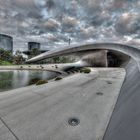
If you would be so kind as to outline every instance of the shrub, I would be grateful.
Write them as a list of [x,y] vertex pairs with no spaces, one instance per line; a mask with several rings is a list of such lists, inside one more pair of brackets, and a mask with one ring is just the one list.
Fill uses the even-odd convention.
[[41,85],[49,82],[46,80],[40,80],[35,84],[37,85]]
[[80,70],[80,73],[86,73],[87,74],[91,72],[92,71],[88,68],[84,68]]
[[0,65],[12,65],[12,63],[7,61],[0,60]]
[[33,78],[35,79],[32,79],[29,81],[29,85],[35,84],[40,80],[42,79],[37,78]]
[[56,70],[58,67],[56,64],[55,66]]
[[61,77],[56,77],[55,80],[56,81],[64,79]]

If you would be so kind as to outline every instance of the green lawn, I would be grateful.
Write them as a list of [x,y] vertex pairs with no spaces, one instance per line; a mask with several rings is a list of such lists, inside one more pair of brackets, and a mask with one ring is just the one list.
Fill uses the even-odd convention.
[[3,65],[1,66],[6,65],[13,65],[13,64],[7,61],[4,61],[0,60],[0,65]]

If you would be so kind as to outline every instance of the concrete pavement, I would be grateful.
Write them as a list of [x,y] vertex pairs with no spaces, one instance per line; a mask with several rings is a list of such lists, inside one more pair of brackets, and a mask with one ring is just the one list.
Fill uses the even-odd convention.
[[[92,69],[92,72],[89,74],[85,74],[81,73],[72,75],[63,79],[59,81],[55,81],[39,86],[32,86],[24,88],[14,90],[6,92],[0,93],[0,115],[1,119],[0,124],[0,140],[51,140],[102,140],[104,134],[109,121],[113,110],[115,105],[123,82],[125,77],[125,70],[121,68],[101,68],[97,69]],[[67,122],[72,118],[76,118],[79,120],[79,124],[76,126],[72,126]]]

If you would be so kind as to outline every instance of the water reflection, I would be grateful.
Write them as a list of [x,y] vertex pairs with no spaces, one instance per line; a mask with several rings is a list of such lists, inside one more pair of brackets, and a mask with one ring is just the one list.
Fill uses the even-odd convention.
[[16,70],[9,71],[7,70],[0,70],[0,92],[9,90],[17,88],[22,87],[28,86],[31,80],[37,78],[37,79],[41,79],[48,80],[54,78],[57,74],[53,72],[45,71],[34,71],[22,70],[24,71]]

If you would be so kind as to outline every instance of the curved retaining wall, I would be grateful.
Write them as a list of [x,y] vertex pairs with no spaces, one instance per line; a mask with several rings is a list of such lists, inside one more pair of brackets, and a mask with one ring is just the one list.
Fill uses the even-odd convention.
[[114,111],[104,137],[104,140],[139,140],[140,138],[140,73],[137,64],[134,60],[131,60],[129,64],[126,67],[127,74],[126,77],[125,81],[121,90],[119,98]]

